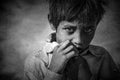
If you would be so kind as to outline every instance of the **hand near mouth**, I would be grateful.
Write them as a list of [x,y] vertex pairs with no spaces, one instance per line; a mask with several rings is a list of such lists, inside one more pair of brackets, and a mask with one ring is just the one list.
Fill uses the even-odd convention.
[[53,53],[53,54],[49,68],[50,70],[57,73],[62,74],[67,62],[70,61],[68,60],[75,56],[76,52],[76,50],[75,50],[73,45],[70,45],[70,41],[68,40],[66,41],[65,41],[61,43],[57,46],[54,48]]

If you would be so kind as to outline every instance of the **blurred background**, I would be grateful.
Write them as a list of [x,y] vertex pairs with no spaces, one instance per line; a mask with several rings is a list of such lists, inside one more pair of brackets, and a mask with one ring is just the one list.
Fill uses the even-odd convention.
[[[47,19],[48,9],[48,3],[45,1],[47,0],[0,0],[0,80],[22,80],[23,78],[24,61],[29,54],[37,52],[41,46],[41,41],[45,39],[51,32],[54,32],[50,29],[49,24]],[[103,19],[99,24],[97,29],[96,34],[91,44],[99,45],[102,46],[108,50],[116,63],[119,64],[120,64],[120,0],[111,0],[109,1],[109,5],[110,6],[106,7],[106,13]]]

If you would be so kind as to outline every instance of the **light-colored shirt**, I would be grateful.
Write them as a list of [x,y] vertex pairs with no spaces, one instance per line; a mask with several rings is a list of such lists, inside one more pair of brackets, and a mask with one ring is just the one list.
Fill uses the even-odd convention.
[[[45,76],[47,76],[48,80],[50,79],[51,80],[80,80],[80,75],[84,73],[80,73],[80,72],[79,68],[76,68],[77,64],[79,65],[79,59],[76,61],[71,62],[73,66],[69,68],[69,64],[68,67],[68,72],[66,69],[65,74],[61,75],[51,71],[48,69],[52,58],[52,53],[51,53],[54,48],[57,44],[53,43],[45,42],[44,46],[37,52],[28,56],[25,62],[24,71],[25,80],[44,80]],[[102,47],[90,45],[80,56],[81,56],[87,61],[91,74],[92,74],[90,80],[107,80],[107,79],[111,80],[113,77],[113,80],[118,79],[120,75],[118,67],[114,62],[112,58],[106,50]],[[87,75],[82,75],[85,76]]]

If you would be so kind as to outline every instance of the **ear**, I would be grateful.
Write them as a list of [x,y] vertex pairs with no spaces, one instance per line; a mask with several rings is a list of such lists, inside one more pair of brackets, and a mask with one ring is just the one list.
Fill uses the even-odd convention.
[[55,31],[56,29],[55,28],[51,22],[51,18],[49,14],[48,15],[48,20],[50,24],[51,29]]
[[52,23],[50,23],[50,26],[53,31],[57,31],[56,30]]

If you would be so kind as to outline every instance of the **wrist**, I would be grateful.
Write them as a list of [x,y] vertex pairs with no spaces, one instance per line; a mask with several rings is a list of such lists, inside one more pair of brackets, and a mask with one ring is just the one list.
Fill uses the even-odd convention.
[[62,79],[62,75],[59,74],[48,69],[46,73],[45,78],[44,80],[61,80]]
[[51,66],[47,69],[57,74],[61,75],[62,73],[62,71],[55,68]]

